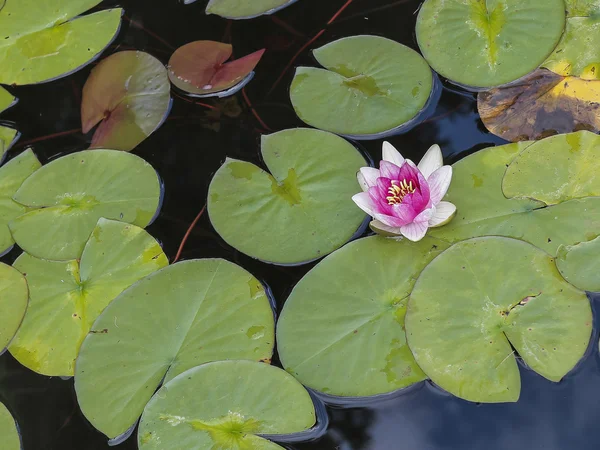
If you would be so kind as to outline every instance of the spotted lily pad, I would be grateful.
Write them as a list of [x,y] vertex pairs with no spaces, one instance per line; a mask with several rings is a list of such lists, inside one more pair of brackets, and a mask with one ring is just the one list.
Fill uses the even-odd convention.
[[9,222],[21,215],[27,212],[29,208],[13,200],[13,196],[25,180],[41,166],[34,153],[29,149],[17,156],[0,168],[0,255],[13,247],[14,241],[8,226]]
[[421,7],[416,24],[416,35],[422,54],[436,72],[456,83],[474,87],[492,87],[512,82],[537,68],[552,52],[561,38],[565,24],[565,5],[563,0],[426,0]]
[[166,447],[172,450],[212,450],[218,448],[236,450],[250,449],[257,450],[274,450],[283,448],[260,436],[298,433],[309,429],[315,424],[316,416],[312,400],[306,389],[291,376],[279,368],[253,361],[217,361],[190,369],[163,386],[153,397],[144,410],[138,434],[138,443],[140,450],[160,450]]
[[169,112],[171,103],[169,82],[166,69],[160,61],[147,53],[136,51],[124,51],[116,53],[101,61],[92,71],[84,86],[83,91],[81,113],[82,129],[85,134],[99,123],[92,140],[91,147],[130,151],[156,130],[164,121]]
[[28,288],[27,283],[22,274],[10,266],[0,263],[0,309],[2,313],[0,316],[0,352],[1,354],[13,338],[20,326],[26,311],[28,304]]
[[406,315],[406,333],[409,345],[419,366],[439,386],[458,397],[475,402],[513,402],[518,400],[520,392],[520,377],[515,355],[515,349],[529,367],[547,379],[558,382],[575,366],[585,353],[591,337],[593,317],[590,305],[585,293],[568,284],[557,271],[553,258],[541,250],[523,241],[500,237],[484,237],[461,242],[451,247],[439,256],[423,270],[411,294]]
[[21,450],[21,445],[20,438],[16,423],[14,419],[6,407],[0,402],[0,436],[2,436],[3,442],[3,450]]
[[582,242],[572,246],[561,246],[558,250],[556,261],[558,269],[563,277],[570,283],[580,289],[593,292],[600,292],[600,268],[598,255],[600,250],[600,236],[590,241]]
[[357,138],[371,138],[375,135],[392,130],[410,121],[423,109],[432,91],[433,75],[425,60],[415,51],[394,41],[379,36],[354,36],[335,41],[314,51],[314,56],[324,68],[298,67],[291,86],[290,95],[293,106],[301,120],[312,126],[332,132]]
[[23,365],[36,372],[50,376],[73,376],[74,365],[81,343],[90,330],[94,321],[109,303],[125,289],[140,279],[167,265],[168,261],[159,244],[143,229],[130,224],[104,219],[100,219],[85,247],[80,259],[65,262],[42,260],[24,253],[14,262],[14,267],[26,276],[30,292],[30,301],[28,310],[22,325],[9,348],[12,355]]
[[272,14],[296,2],[298,0],[254,0],[250,1],[244,0],[209,0],[206,10],[206,14],[215,14],[230,19],[249,19],[266,14]]
[[36,209],[20,216],[8,224],[14,239],[21,248],[31,255],[39,258],[53,260],[70,260],[79,258],[92,231],[100,217],[118,220],[143,227],[149,224],[155,216],[160,206],[161,196],[160,182],[154,169],[142,159],[132,154],[113,150],[89,150],[71,154],[55,160],[44,166],[27,179],[14,195],[13,200],[25,206]]
[[404,330],[404,318],[408,297],[416,279],[425,266],[449,245],[428,237],[415,244],[407,240],[399,241],[373,236],[353,242],[325,258],[298,283],[286,302],[277,326],[278,353],[285,368],[306,386],[329,395],[349,397],[368,396],[390,392],[423,380],[427,378],[416,363],[407,345]]
[[301,263],[324,256],[346,243],[358,230],[366,216],[354,204],[351,199],[357,188],[355,174],[366,161],[351,144],[336,135],[312,129],[290,129],[262,137],[262,157],[271,174],[250,163],[228,158],[211,181],[208,196],[208,210],[213,226],[225,241],[237,249],[255,258],[280,264]]
[[481,119],[488,130],[504,139],[512,141],[539,139],[560,133],[567,133],[583,129],[600,132],[600,80],[586,80],[576,77],[564,77],[545,69],[540,69],[528,75],[521,80],[510,85],[480,93],[478,97],[478,108]]
[[172,83],[180,89],[194,95],[206,95],[227,90],[243,82],[252,72],[260,60],[265,50],[260,50],[244,57],[230,62],[226,62],[232,55],[232,45],[208,40],[191,42],[177,49],[170,58],[169,65],[169,77]]
[[76,365],[75,386],[81,409],[92,425],[110,438],[115,438],[129,429],[140,416],[146,404],[163,381],[167,382],[186,370],[206,362],[230,359],[271,360],[274,342],[274,319],[269,300],[261,283],[249,273],[232,263],[219,259],[184,261],[162,269],[133,285],[113,301],[98,318],[82,345]]
[[80,17],[78,15],[99,4],[101,0],[55,0],[42,4],[37,0],[5,0],[0,13],[0,83],[22,85],[48,81],[72,73],[96,58],[113,40],[119,29],[123,10],[119,8],[106,10]]

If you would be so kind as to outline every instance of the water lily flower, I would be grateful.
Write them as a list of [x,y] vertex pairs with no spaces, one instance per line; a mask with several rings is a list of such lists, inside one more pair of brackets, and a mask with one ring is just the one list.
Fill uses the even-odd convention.
[[374,218],[370,225],[372,229],[378,233],[389,236],[403,236],[412,241],[419,241],[426,235],[428,228],[441,226],[449,222],[456,214],[456,206],[449,202],[442,201],[450,185],[452,177],[452,167],[443,165],[442,153],[439,145],[433,145],[426,153],[417,166],[410,160],[406,159],[388,142],[384,142],[380,170],[369,167],[361,168],[357,174],[358,182],[364,191],[351,197],[357,206]]

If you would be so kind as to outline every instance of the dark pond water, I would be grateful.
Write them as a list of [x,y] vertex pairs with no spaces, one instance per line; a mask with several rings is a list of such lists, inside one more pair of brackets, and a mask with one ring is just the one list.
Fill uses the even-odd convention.
[[[186,7],[175,0],[133,0],[120,2],[129,18],[144,29],[125,20],[120,36],[108,52],[134,47],[149,52],[166,63],[173,48],[197,39],[232,41],[236,55],[244,55],[265,46],[268,50],[246,92],[264,125],[258,121],[241,93],[227,100],[205,100],[213,109],[175,97],[169,121],[134,151],[153,165],[164,179],[166,194],[161,215],[148,231],[162,242],[167,255],[173,259],[185,231],[204,204],[211,176],[227,156],[260,163],[258,138],[267,126],[273,131],[302,125],[289,104],[288,90],[293,70],[288,70],[279,85],[267,96],[277,78],[297,51],[326,24],[346,0],[303,0],[273,17],[232,23],[203,13],[204,0]],[[299,450],[442,450],[522,450],[597,450],[600,445],[600,360],[595,331],[589,353],[576,370],[557,385],[522,367],[522,394],[518,404],[477,405],[454,398],[425,383],[406,394],[372,406],[360,408],[328,408],[330,427],[321,440],[290,447]],[[72,380],[39,376],[19,365],[7,352],[0,357],[0,400],[9,406],[22,428],[24,450],[93,450],[109,448],[105,438],[88,424],[76,405]],[[89,68],[61,80],[38,86],[14,89],[21,102],[1,117],[17,123],[23,137],[9,156],[13,157],[30,143],[43,163],[60,155],[86,148],[91,137],[80,134],[79,109],[81,89],[89,73]],[[404,154],[418,160],[431,143],[441,144],[446,160],[452,162],[475,151],[504,141],[487,132],[477,116],[475,96],[445,84],[441,99],[428,119],[409,133],[389,139]],[[314,43],[298,57],[294,65],[314,63],[309,50],[346,35],[379,34],[415,48],[414,25],[419,1],[354,0]],[[206,217],[202,217],[187,243],[182,258],[223,257],[245,267],[273,289],[279,311],[292,287],[314,264],[291,268],[276,267],[255,261],[227,246],[215,233]],[[359,144],[376,160],[380,159],[381,140]],[[1,260],[10,264],[20,252],[15,249]],[[116,448],[136,449],[134,437]],[[115,5],[114,1],[105,1],[102,6]],[[596,331],[599,311],[596,307]]]

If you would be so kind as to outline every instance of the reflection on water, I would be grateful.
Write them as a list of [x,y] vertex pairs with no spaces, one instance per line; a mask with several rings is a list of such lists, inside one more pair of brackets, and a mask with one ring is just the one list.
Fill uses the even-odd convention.
[[[148,230],[163,243],[167,255],[173,257],[188,226],[205,203],[209,180],[227,156],[261,164],[258,148],[260,134],[266,125],[273,131],[302,125],[289,104],[288,89],[294,70],[288,71],[277,88],[267,96],[275,80],[299,48],[317,33],[346,0],[303,0],[274,16],[230,24],[221,18],[203,15],[204,0],[186,6],[175,0],[109,0],[101,5],[123,4],[128,17],[162,39],[125,22],[122,32],[111,51],[133,47],[148,51],[166,63],[173,49],[195,39],[232,40],[236,56],[267,47],[268,51],[245,91],[264,124],[259,123],[241,93],[230,99],[202,99],[209,108],[175,97],[171,114],[163,127],[134,151],[158,170],[166,186],[163,211]],[[596,450],[600,441],[600,362],[597,331],[592,342],[593,349],[578,369],[559,384],[549,382],[522,367],[522,395],[518,404],[474,405],[443,394],[428,384],[380,404],[362,408],[329,408],[330,422],[328,433],[317,442],[291,445],[289,449],[306,450]],[[106,439],[86,422],[76,405],[72,379],[67,381],[37,375],[20,366],[7,352],[0,357],[0,400],[7,404],[22,426],[25,450],[108,450]],[[86,147],[90,138],[78,132],[81,89],[89,73],[88,68],[69,77],[45,85],[14,89],[21,102],[2,116],[2,120],[15,121],[23,134],[11,157],[24,148],[22,143],[33,142],[34,150],[43,162]],[[478,119],[475,95],[445,84],[441,99],[429,118],[405,134],[389,139],[403,154],[417,161],[431,144],[440,144],[449,162],[475,151],[504,141],[488,133]],[[357,34],[380,34],[416,48],[413,35],[418,0],[355,0],[310,48],[315,48],[341,37]],[[292,287],[315,263],[294,267],[279,267],[257,262],[227,246],[214,232],[205,215],[193,231],[182,258],[223,257],[240,264],[272,288],[279,312]],[[362,141],[360,145],[377,162],[380,158],[381,141]],[[297,64],[316,65],[307,50],[298,57]],[[130,439],[116,448],[127,450],[136,449],[135,439]],[[20,252],[16,248],[1,260],[10,264]]]

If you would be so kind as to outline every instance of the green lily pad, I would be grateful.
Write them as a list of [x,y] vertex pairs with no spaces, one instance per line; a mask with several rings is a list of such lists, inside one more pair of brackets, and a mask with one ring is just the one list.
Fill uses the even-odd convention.
[[301,263],[324,256],[346,243],[357,232],[366,215],[354,205],[350,197],[357,192],[356,173],[360,167],[366,165],[364,159],[352,145],[336,135],[314,129],[290,129],[262,137],[261,155],[271,175],[251,163],[228,158],[211,181],[208,196],[208,210],[213,227],[225,241],[240,251],[258,259],[279,264]]
[[85,134],[100,122],[92,138],[91,148],[108,148],[118,150],[130,151],[143,141],[163,123],[169,113],[171,102],[169,81],[166,68],[160,61],[147,53],[136,51],[122,51],[103,59],[92,71],[84,86],[83,91],[81,111],[82,130]]
[[163,381],[167,382],[186,370],[206,362],[230,359],[271,360],[274,342],[274,319],[269,300],[261,283],[249,273],[232,263],[219,259],[206,259],[180,262],[148,276],[125,291],[108,306],[96,321],[82,345],[76,365],[75,385],[80,407],[92,425],[110,438],[120,436],[134,424],[141,414],[146,404]]
[[9,127],[0,125],[0,162],[3,160],[4,156],[8,150],[12,147],[18,138],[18,133],[16,129]]
[[227,449],[236,450],[250,449],[257,450],[274,450],[283,448],[260,436],[297,433],[310,429],[317,420],[312,400],[306,389],[291,376],[279,368],[253,361],[218,361],[192,368],[164,385],[153,397],[144,410],[138,433],[138,445],[141,450],[160,450],[166,448],[173,450],[187,450],[193,448],[197,450]]
[[370,396],[394,391],[427,378],[416,363],[407,345],[404,330],[404,318],[408,297],[419,274],[428,263],[449,245],[428,237],[416,243],[405,240],[400,241],[374,236],[352,242],[325,258],[298,283],[285,303],[277,328],[278,352],[284,367],[306,386],[329,395],[352,397]]
[[453,165],[453,180],[445,199],[457,205],[457,215],[448,225],[428,231],[430,235],[453,243],[474,237],[494,235],[512,237],[526,241],[554,256],[560,244],[569,245],[595,238],[600,224],[600,198],[592,197],[571,200],[555,206],[544,207],[544,203],[529,199],[507,199],[502,192],[502,182],[506,169],[521,150],[527,147],[531,143],[517,143],[485,149],[463,159]]
[[7,109],[14,105],[17,101],[16,98],[5,89],[1,87],[0,88],[0,112],[2,112]]
[[600,13],[600,0],[565,0],[566,7],[567,11],[567,17],[587,17],[596,14]]
[[21,215],[27,212],[29,208],[13,200],[13,196],[25,180],[38,169],[42,166],[31,149],[27,149],[0,168],[0,255],[9,250],[13,246],[14,242],[13,238],[8,226],[9,222]]
[[416,35],[422,54],[436,72],[456,83],[476,87],[490,87],[509,83],[538,68],[552,52],[561,38],[565,24],[565,5],[563,0],[527,0],[526,4],[521,0],[426,0],[421,7],[416,24]]
[[522,152],[509,166],[503,180],[502,187],[505,197],[530,198],[541,201],[549,205],[553,205],[577,198],[600,196],[600,176],[600,136],[587,131],[573,133],[554,136],[535,143]]
[[100,218],[79,259],[65,262],[42,260],[24,253],[14,262],[14,267],[26,276],[29,287],[30,304],[25,319],[9,348],[12,355],[22,364],[35,372],[50,376],[73,376],[74,365],[81,343],[88,333],[95,320],[108,304],[125,289],[147,275],[169,264],[158,242],[143,229],[131,224]]
[[600,292],[600,268],[598,255],[600,250],[600,236],[590,241],[582,242],[572,246],[561,246],[558,250],[556,260],[557,267],[563,277],[570,283],[580,289],[592,292]]
[[21,445],[20,438],[16,423],[14,419],[6,407],[0,402],[0,436],[2,436],[3,442],[3,450],[21,450]]
[[406,315],[406,332],[408,343],[418,364],[433,382],[454,395],[473,402],[513,402],[518,400],[520,392],[520,376],[512,346],[531,369],[551,381],[558,382],[575,366],[585,353],[591,337],[593,317],[590,305],[585,293],[568,284],[558,273],[552,257],[534,246],[519,240],[499,237],[484,237],[458,243],[441,254],[423,270],[411,294]]
[[21,273],[6,264],[0,263],[0,309],[2,313],[0,316],[0,354],[6,348],[13,338],[20,326],[28,306],[28,288],[26,280]]
[[365,35],[344,38],[326,45],[313,52],[316,59],[325,69],[306,67],[298,67],[290,91],[290,97],[295,110],[300,119],[313,127],[356,138],[371,138],[378,134],[392,130],[410,121],[424,108],[432,92],[433,74],[424,59],[412,49],[396,42],[382,37]]
[[284,8],[296,2],[298,0],[254,0],[250,1],[244,0],[209,0],[206,10],[206,14],[213,14],[230,19],[249,19],[266,14],[271,14]]
[[151,222],[160,206],[161,198],[161,186],[156,172],[151,166],[138,156],[114,150],[89,150],[71,154],[55,160],[44,166],[27,179],[14,195],[13,200],[25,206],[36,209],[20,216],[8,224],[14,239],[24,251],[38,258],[53,260],[69,260],[79,258],[90,235],[100,217],[118,220],[143,227]]

